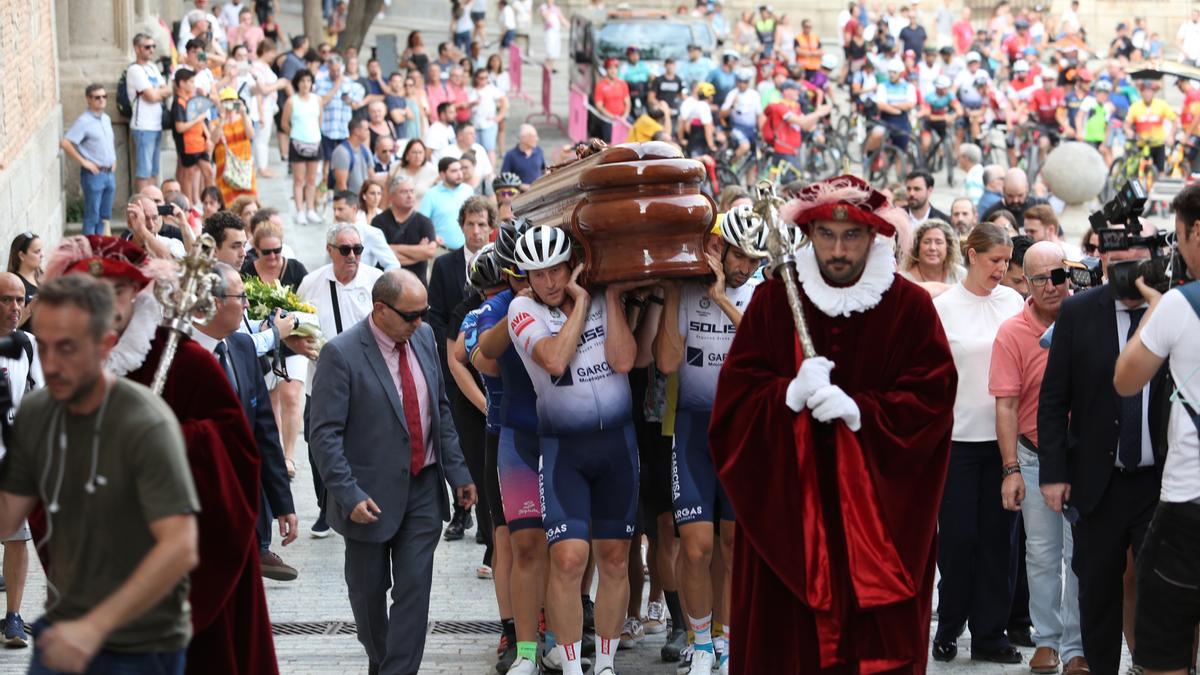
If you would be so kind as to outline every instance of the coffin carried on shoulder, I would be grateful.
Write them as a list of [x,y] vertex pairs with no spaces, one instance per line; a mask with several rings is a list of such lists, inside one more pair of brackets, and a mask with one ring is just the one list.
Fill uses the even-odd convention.
[[684,158],[677,147],[664,142],[647,142],[595,148],[581,158],[551,169],[513,202],[514,214],[530,219],[534,224],[561,227],[569,232],[577,246],[577,253],[585,267],[583,281],[589,285],[654,278],[685,277],[709,274],[702,244],[715,219],[716,207],[712,199],[701,191],[706,169],[699,161]]

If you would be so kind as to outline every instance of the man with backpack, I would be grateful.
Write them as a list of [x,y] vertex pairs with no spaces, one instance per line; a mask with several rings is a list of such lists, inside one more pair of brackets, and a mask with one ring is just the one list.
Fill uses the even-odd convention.
[[367,146],[371,135],[367,119],[352,119],[348,124],[349,136],[333,149],[330,159],[330,166],[327,178],[328,187],[332,190],[347,191],[357,195],[364,182],[375,179],[374,160]]
[[[0,338],[11,338],[21,349],[16,357],[0,356],[0,375],[5,379],[0,384],[0,413],[3,432],[0,442],[0,458],[5,457],[8,440],[9,428],[24,394],[44,385],[43,375],[32,336],[17,329],[25,303],[24,285],[19,277],[11,273],[0,273]],[[28,542],[32,536],[26,522],[14,534],[2,540],[4,554],[0,589],[6,593],[6,611],[0,626],[3,635],[0,639],[6,648],[22,648],[27,646],[29,639],[28,629],[20,614],[28,567]]]
[[[1120,395],[1135,396],[1166,362],[1173,379],[1166,459],[1163,464],[1160,497],[1136,562],[1138,598],[1134,624],[1136,648],[1134,663],[1148,672],[1186,672],[1194,666],[1193,638],[1200,616],[1200,568],[1194,563],[1200,554],[1200,412],[1200,351],[1196,347],[1200,329],[1200,280],[1173,287],[1164,293],[1148,286],[1140,276],[1136,281],[1137,288],[1149,306],[1135,334],[1128,341],[1115,366],[1114,385]],[[1175,214],[1176,247],[1188,271],[1200,270],[1200,186],[1192,184],[1183,188],[1170,205]]]
[[136,61],[129,66],[118,82],[117,93],[117,106],[120,113],[130,120],[131,134],[136,156],[135,179],[135,192],[149,185],[157,185],[160,172],[160,156],[165,103],[171,94],[171,87],[153,62],[157,45],[152,37],[144,33],[138,33],[133,39]]

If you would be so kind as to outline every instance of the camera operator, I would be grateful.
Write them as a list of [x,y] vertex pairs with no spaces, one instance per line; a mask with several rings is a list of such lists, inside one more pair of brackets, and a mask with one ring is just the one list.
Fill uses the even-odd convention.
[[[1100,252],[1110,282],[1079,293],[1064,301],[1056,322],[1041,390],[1038,415],[1040,487],[1048,507],[1064,514],[1072,525],[1074,544],[1072,568],[1078,577],[1080,624],[1085,655],[1092,673],[1115,675],[1119,668],[1122,632],[1122,580],[1129,547],[1137,555],[1154,512],[1165,450],[1169,390],[1165,385],[1166,369],[1162,368],[1130,397],[1121,397],[1110,383],[1119,351],[1132,336],[1147,308],[1144,299],[1120,299],[1128,295],[1120,284],[1113,284],[1113,267],[1123,260],[1138,261],[1152,257],[1146,239],[1128,232],[1126,249]],[[1154,228],[1146,228],[1141,235],[1154,236]]]
[[[0,348],[0,371],[6,380],[0,382],[0,397],[8,408],[0,411],[3,416],[3,437],[0,441],[0,458],[4,457],[10,427],[23,396],[28,390],[43,386],[43,379],[34,341],[30,335],[17,329],[25,303],[24,285],[19,277],[11,273],[0,273],[0,338],[10,349]],[[27,632],[20,610],[28,566],[27,542],[31,539],[28,523],[23,523],[20,529],[11,536],[3,539],[2,581],[6,586],[6,614],[0,625],[5,646],[11,648],[26,647],[28,640]]]
[[[1138,598],[1135,625],[1135,663],[1148,673],[1185,673],[1193,663],[1192,639],[1200,616],[1200,510],[1200,386],[1200,282],[1194,281],[1162,293],[1138,279],[1136,283],[1149,307],[1139,330],[1129,341],[1117,361],[1113,383],[1118,393],[1136,392],[1160,373],[1166,360],[1177,389],[1172,404],[1159,501],[1137,563]],[[1189,269],[1200,270],[1200,185],[1188,185],[1173,200],[1177,250]]]

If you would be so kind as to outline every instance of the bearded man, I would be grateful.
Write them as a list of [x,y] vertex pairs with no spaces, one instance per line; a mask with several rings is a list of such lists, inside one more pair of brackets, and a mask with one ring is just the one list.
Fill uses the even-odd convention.
[[[924,673],[927,658],[936,549],[936,520],[948,463],[957,376],[948,344],[928,293],[897,274],[891,238],[905,223],[906,214],[856,177],[842,176],[806,187],[782,209],[782,218],[804,230],[812,245],[798,251],[796,268],[803,311],[817,356],[804,359],[780,274],[758,288],[740,323],[719,378],[709,437],[717,472],[738,516],[732,592],[732,672],[792,674],[833,673]],[[800,537],[776,524],[782,514],[801,521]]]
[[[178,419],[183,432],[190,469],[200,501],[198,520],[200,565],[192,571],[189,600],[192,606],[193,638],[188,647],[187,673],[198,675],[211,673],[275,675],[278,671],[261,577],[255,527],[259,507],[260,463],[258,450],[241,405],[221,367],[207,350],[186,337],[180,341],[161,395]],[[163,313],[151,290],[152,279],[162,276],[171,264],[150,262],[144,250],[130,242],[113,237],[92,235],[71,237],[61,243],[47,266],[47,278],[74,273],[89,274],[111,284],[115,295],[113,327],[120,337],[105,366],[109,372],[150,387],[168,337],[168,330],[159,326]],[[168,267],[155,269],[157,263]]]

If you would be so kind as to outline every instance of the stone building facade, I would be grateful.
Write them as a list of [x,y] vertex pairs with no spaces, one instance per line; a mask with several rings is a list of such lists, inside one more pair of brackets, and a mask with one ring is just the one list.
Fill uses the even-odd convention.
[[58,145],[62,132],[62,109],[60,103],[54,0],[22,0],[0,3],[0,249],[6,265],[8,246],[15,234],[28,230],[52,240],[60,236],[64,219],[64,207],[61,195],[61,163]]

